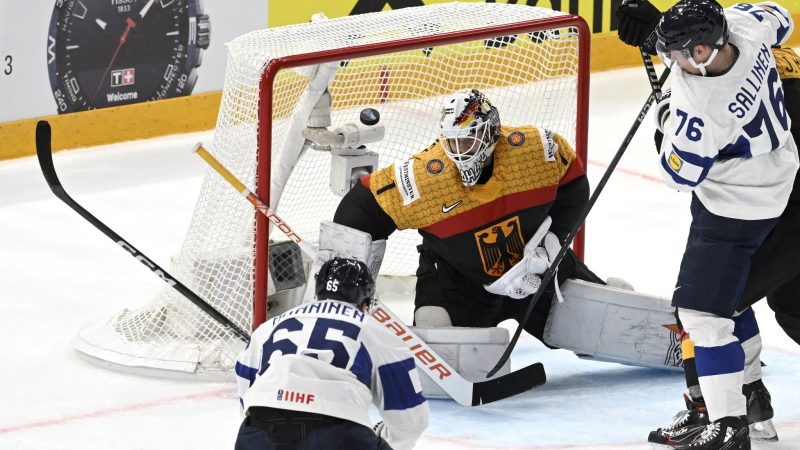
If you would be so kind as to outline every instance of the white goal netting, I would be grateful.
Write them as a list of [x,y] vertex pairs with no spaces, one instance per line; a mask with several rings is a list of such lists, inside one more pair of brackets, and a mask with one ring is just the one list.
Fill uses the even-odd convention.
[[[316,241],[320,220],[331,220],[340,198],[329,190],[330,153],[316,150],[301,151],[303,140],[298,131],[305,126],[315,87],[308,87],[319,64],[333,60],[336,69],[325,85],[332,96],[332,126],[357,121],[360,110],[367,107],[378,109],[387,136],[368,148],[380,154],[380,167],[388,166],[426,148],[436,138],[441,102],[445,96],[463,88],[480,88],[498,108],[502,122],[508,125],[533,124],[556,131],[580,148],[587,99],[580,99],[588,82],[585,50],[589,36],[581,19],[544,8],[509,4],[448,3],[383,12],[251,32],[230,43],[222,102],[210,151],[253,191],[264,192],[265,183],[271,183],[269,204],[305,241]],[[229,372],[243,343],[229,336],[224,329],[170,287],[139,309],[124,310],[106,323],[81,329],[74,344],[83,355],[131,368],[148,368],[214,376]],[[173,258],[170,272],[205,300],[244,329],[253,326],[254,267],[267,262],[254,257],[255,209],[210,168],[203,183],[193,218],[180,253]],[[402,231],[391,236],[382,269],[382,275],[413,275],[416,267],[418,235],[413,231]],[[274,82],[261,84],[265,72],[274,73]],[[286,240],[277,230],[269,238]],[[272,138],[258,145],[268,130]]]

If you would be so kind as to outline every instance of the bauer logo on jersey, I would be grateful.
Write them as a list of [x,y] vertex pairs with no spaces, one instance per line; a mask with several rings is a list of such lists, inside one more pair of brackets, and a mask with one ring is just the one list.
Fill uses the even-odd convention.
[[513,131],[508,137],[508,141],[509,145],[516,147],[522,146],[525,142],[526,139],[525,134],[520,131]]
[[555,162],[555,156],[559,149],[558,146],[554,140],[552,131],[538,127],[538,131],[542,145],[545,160],[549,162]]
[[399,187],[399,191],[403,199],[403,205],[406,206],[419,199],[420,195],[415,179],[413,168],[413,164],[414,160],[408,160],[395,166],[395,174],[396,182]]
[[436,175],[440,174],[444,169],[444,162],[439,159],[432,159],[427,163],[426,167],[426,171],[431,174]]
[[522,258],[524,247],[524,242],[521,231],[520,221],[517,215],[505,221],[492,225],[475,233],[476,243],[482,260],[484,271],[489,275],[499,277],[508,270]]

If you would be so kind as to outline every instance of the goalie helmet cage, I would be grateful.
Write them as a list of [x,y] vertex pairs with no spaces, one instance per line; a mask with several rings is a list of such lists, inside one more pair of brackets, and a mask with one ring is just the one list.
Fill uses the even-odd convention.
[[[460,89],[479,88],[498,107],[503,125],[534,125],[557,132],[572,143],[582,160],[586,162],[590,33],[583,18],[539,7],[493,3],[445,3],[360,15],[250,32],[228,43],[229,54],[220,110],[210,152],[262,199],[305,241],[317,241],[320,220],[331,220],[340,199],[329,189],[330,153],[313,149],[302,151],[304,139],[299,135],[320,95],[327,88],[332,96],[332,126],[357,121],[360,110],[369,106],[378,110],[387,133],[384,139],[367,147],[380,155],[380,167],[386,167],[428,147],[437,138],[441,104],[445,97]],[[286,254],[269,250],[272,242],[286,240],[211,168],[206,173],[193,217],[181,250],[171,261],[171,273],[243,329],[253,328],[265,320],[268,291],[268,255]],[[154,299],[137,309],[121,311],[105,323],[86,327],[77,334],[73,345],[84,357],[130,371],[170,371],[213,379],[228,377],[242,343],[168,286]],[[419,236],[414,230],[395,232],[388,241],[381,275],[405,276],[415,274]],[[269,262],[272,279],[281,278],[281,266],[276,259]],[[576,252],[582,254],[582,239],[575,239]]]

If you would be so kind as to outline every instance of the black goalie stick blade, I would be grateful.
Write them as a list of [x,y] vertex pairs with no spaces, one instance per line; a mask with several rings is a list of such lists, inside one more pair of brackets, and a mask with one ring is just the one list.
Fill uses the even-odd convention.
[[542,363],[535,363],[520,369],[512,372],[506,375],[493,379],[481,382],[474,383],[472,405],[476,406],[489,403],[517,395],[524,392],[542,385],[546,383],[546,374]]

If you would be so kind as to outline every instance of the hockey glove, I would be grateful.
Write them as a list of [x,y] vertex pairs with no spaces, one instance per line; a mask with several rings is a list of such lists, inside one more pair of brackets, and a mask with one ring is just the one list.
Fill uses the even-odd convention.
[[525,246],[522,259],[501,277],[491,284],[483,286],[488,292],[509,297],[515,299],[522,299],[536,293],[541,283],[541,276],[549,267],[552,257],[556,255],[561,248],[560,242],[556,236],[548,231],[552,220],[547,216],[533,236]]
[[654,111],[654,116],[656,128],[654,138],[657,152],[659,152],[662,144],[664,134],[664,126],[669,118],[670,114],[670,106],[671,90],[667,89],[662,92],[661,97],[656,104]]
[[[648,37],[653,33],[662,15],[660,11],[647,0],[623,0],[616,12],[616,16],[619,23],[618,37],[625,43],[632,46],[640,47],[647,42]],[[648,48],[643,48],[648,54],[655,55],[654,41]]]

